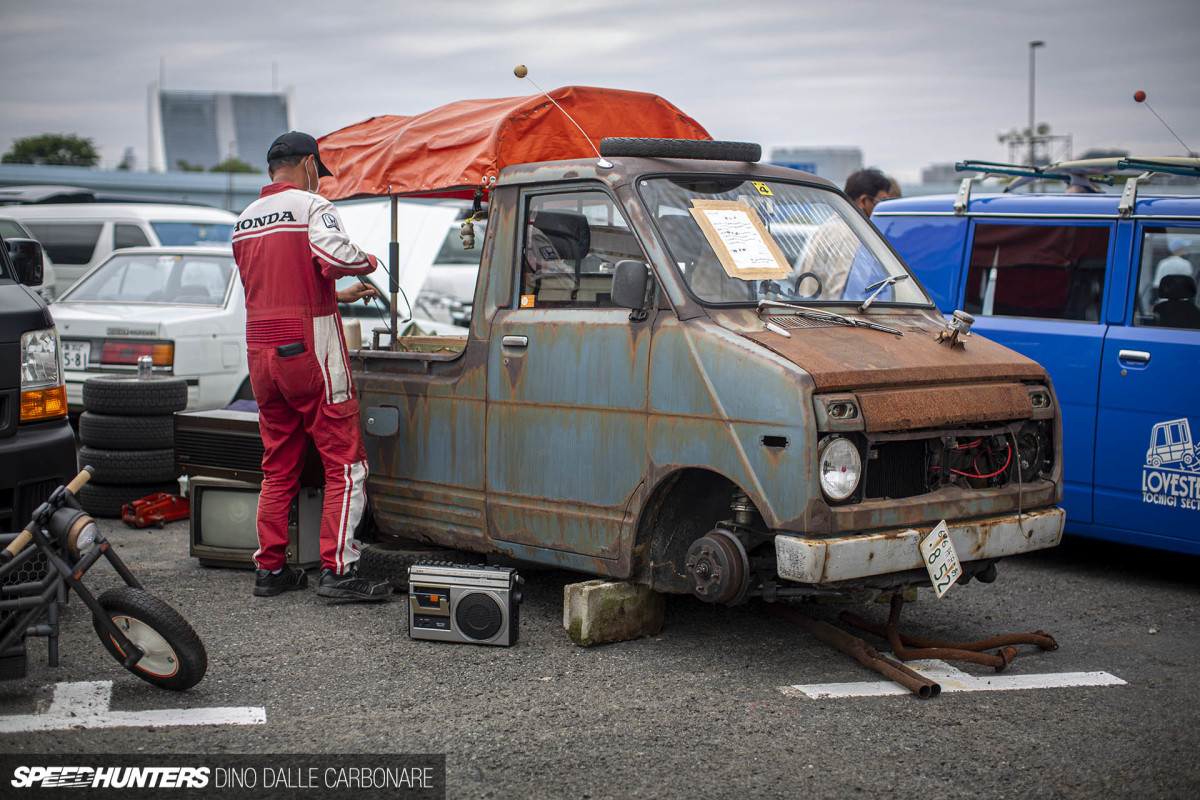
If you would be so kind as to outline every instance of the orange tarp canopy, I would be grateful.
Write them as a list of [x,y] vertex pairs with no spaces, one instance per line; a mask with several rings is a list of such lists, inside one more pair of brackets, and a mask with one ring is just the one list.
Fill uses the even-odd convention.
[[549,94],[587,133],[587,137],[543,95],[458,101],[414,116],[377,116],[326,135],[319,140],[322,161],[335,175],[321,180],[321,194],[332,200],[385,195],[419,195],[471,197],[475,188],[489,188],[503,167],[514,164],[596,157],[588,139],[597,147],[604,137],[632,137],[712,139],[701,125],[672,104],[657,95],[613,89],[572,86],[552,90]]

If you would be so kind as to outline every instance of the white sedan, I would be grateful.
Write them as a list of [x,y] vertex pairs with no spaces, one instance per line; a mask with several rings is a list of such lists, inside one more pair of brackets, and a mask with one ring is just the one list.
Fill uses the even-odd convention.
[[[82,385],[90,376],[136,374],[139,357],[150,356],[154,373],[185,378],[188,384],[188,410],[222,409],[237,399],[253,399],[246,360],[244,294],[230,248],[181,247],[173,248],[132,248],[119,250],[88,273],[50,307],[61,340],[68,404],[73,413],[82,410]],[[359,318],[367,341],[373,328],[386,324],[388,313],[384,300],[340,308],[345,319]],[[422,321],[418,324],[427,332],[463,333],[461,328]],[[338,282],[339,289],[358,280],[349,277]]]
[[245,352],[245,318],[244,295],[230,248],[133,248],[119,250],[92,270],[49,307],[61,339],[68,404],[71,412],[82,411],[82,385],[89,377],[136,373],[140,356],[151,356],[154,374],[181,376],[188,381],[188,410],[221,408],[240,397],[251,398]]

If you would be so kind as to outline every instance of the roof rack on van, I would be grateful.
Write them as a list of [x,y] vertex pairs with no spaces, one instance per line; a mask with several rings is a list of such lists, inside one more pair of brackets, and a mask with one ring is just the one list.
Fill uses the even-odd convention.
[[1002,190],[1007,193],[1037,180],[1052,180],[1065,182],[1071,185],[1084,187],[1088,192],[1097,192],[1092,182],[1096,182],[1113,185],[1112,177],[1098,172],[1090,167],[1086,161],[1058,163],[1042,167],[973,160],[966,160],[955,164],[956,171],[971,171],[983,173],[982,178],[997,175],[1017,176],[1017,180],[1013,181]]
[[1155,172],[1200,178],[1200,158],[1189,159],[1175,158],[1171,159],[1131,158],[1127,157],[1119,160],[1116,165],[1117,169],[1143,170],[1147,172]]

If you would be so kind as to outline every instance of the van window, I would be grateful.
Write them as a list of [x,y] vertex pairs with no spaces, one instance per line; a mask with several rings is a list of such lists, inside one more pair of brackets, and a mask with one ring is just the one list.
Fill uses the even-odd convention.
[[761,299],[806,302],[858,303],[873,295],[879,304],[891,302],[929,304],[929,299],[909,274],[904,264],[888,249],[879,234],[855,206],[834,191],[776,180],[679,175],[639,180],[639,191],[679,272],[694,295],[704,303],[757,304]]
[[83,266],[90,263],[103,227],[103,223],[42,223],[28,222],[27,226],[35,237],[41,242],[46,253],[55,264]]
[[1200,278],[1200,229],[1175,227],[1146,227],[1143,232],[1138,280],[1138,292],[1133,325],[1193,329],[1200,329],[1200,308],[1197,304],[1196,288]]
[[151,244],[145,234],[140,227],[130,224],[116,224],[114,232],[114,249],[120,249],[132,247],[147,246]]
[[526,206],[522,255],[521,307],[562,307],[611,308],[611,284],[615,264],[622,259],[647,260],[638,241],[618,208],[606,193],[597,190],[556,194],[541,194],[530,197]]
[[199,245],[224,245],[232,243],[233,223],[164,222],[151,222],[150,224],[161,245],[165,247],[173,247]]
[[1110,229],[1106,226],[1002,224],[978,223],[970,257],[964,304],[966,311],[982,316],[1011,316],[1098,322],[1105,288],[1107,259]]

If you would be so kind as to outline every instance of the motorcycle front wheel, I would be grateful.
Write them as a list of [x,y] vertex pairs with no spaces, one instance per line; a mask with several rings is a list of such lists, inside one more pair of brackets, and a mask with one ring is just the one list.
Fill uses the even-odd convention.
[[[183,692],[197,684],[203,677],[207,668],[207,656],[203,643],[187,621],[166,603],[145,591],[129,587],[106,590],[97,600],[115,626],[144,653],[142,657],[134,666],[128,668],[134,675],[161,688]],[[93,621],[97,634],[111,655],[123,664],[126,655],[111,637],[106,633],[98,619]]]

